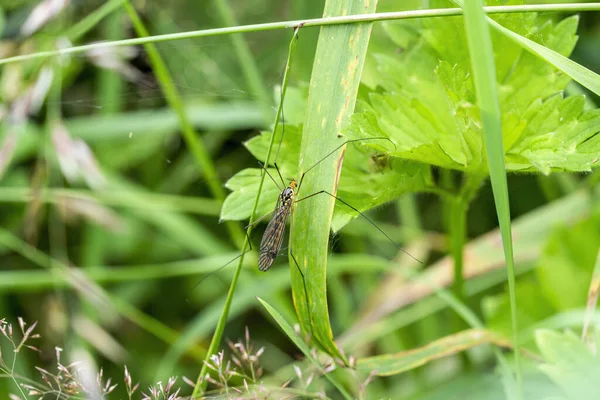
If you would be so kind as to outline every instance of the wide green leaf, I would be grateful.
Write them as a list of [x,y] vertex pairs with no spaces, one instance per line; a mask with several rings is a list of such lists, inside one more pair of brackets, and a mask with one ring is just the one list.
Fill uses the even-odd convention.
[[[351,124],[343,131],[350,137],[388,136],[396,145],[396,150],[387,152],[388,155],[468,172],[487,170],[482,140],[482,126],[475,100],[469,56],[465,46],[464,26],[460,17],[394,22],[385,25],[389,38],[404,50],[398,55],[380,54],[374,55],[380,74],[379,87],[365,91],[360,105],[361,111],[354,115]],[[600,114],[599,110],[583,111],[583,97],[564,99],[562,92],[571,78],[545,61],[531,54],[503,34],[496,31],[492,36],[501,111],[506,163],[508,171],[537,171],[547,174],[553,170],[588,171],[596,164],[600,146],[596,137],[600,129]],[[545,17],[531,13],[493,16],[494,21],[564,56],[569,56],[576,42],[577,17],[570,17],[556,23]],[[451,41],[445,39],[451,36],[456,38]]]
[[[226,187],[232,191],[225,200],[221,212],[221,220],[245,220],[249,219],[261,181],[261,169],[249,168],[241,171],[235,175],[226,183]],[[257,215],[259,218],[274,210],[280,190],[268,177],[263,187],[262,192],[257,209]],[[276,169],[269,169],[270,176],[277,177]]]

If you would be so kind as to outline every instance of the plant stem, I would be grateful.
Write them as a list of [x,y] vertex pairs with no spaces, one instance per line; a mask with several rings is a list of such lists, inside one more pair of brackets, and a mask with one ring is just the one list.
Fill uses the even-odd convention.
[[66,31],[66,37],[71,41],[76,41],[92,29],[104,18],[119,8],[125,0],[109,0],[97,9],[85,17]]
[[[205,362],[202,366],[192,395],[192,399],[196,398],[202,394],[206,388],[208,382],[204,377],[208,372],[207,364],[211,355],[217,352],[226,324],[234,294],[242,267],[245,253],[248,246],[248,241],[253,227],[251,225],[246,232],[246,238],[242,247],[242,252],[231,283],[224,306],[208,350]],[[270,143],[264,165],[268,166],[270,162],[270,158],[275,140],[277,129],[283,110],[284,101],[293,57],[295,53],[298,29],[296,29],[290,42],[287,61],[282,83],[282,87],[281,98],[277,110],[274,121]],[[254,221],[260,198],[265,177],[264,169],[262,174],[250,219],[250,225]]]
[[454,263],[454,281],[453,290],[456,296],[461,302],[465,301],[463,268],[464,266],[464,248],[467,238],[466,229],[467,231],[467,214],[469,206],[478,192],[482,183],[487,177],[487,173],[465,173],[464,178],[464,183],[460,189],[460,193],[450,202],[449,229],[451,237],[451,246]]
[[[462,15],[462,10],[458,8],[449,8],[447,9],[439,9],[350,15],[300,20],[296,20],[210,29],[144,37],[117,41],[96,43],[50,51],[44,51],[0,59],[0,65],[16,62],[41,58],[47,58],[65,54],[82,53],[94,49],[116,46],[128,46],[194,38],[215,36],[239,33],[295,28],[299,26],[308,27],[338,25],[363,22],[370,22],[431,17],[455,16]],[[486,14],[499,14],[533,12],[561,12],[594,11],[600,10],[600,3],[578,4],[552,4],[484,7]]]
[[398,212],[400,215],[401,222],[403,227],[408,228],[412,233],[417,234],[422,234],[422,227],[420,219],[419,214],[418,206],[415,198],[416,194],[409,193],[403,195],[398,199],[396,204]]
[[449,227],[449,231],[451,243],[452,254],[454,262],[454,275],[453,290],[454,294],[460,301],[464,301],[465,297],[464,290],[464,278],[463,274],[464,256],[464,248],[466,237],[466,221],[467,205],[463,202],[461,198],[457,198],[450,204]]

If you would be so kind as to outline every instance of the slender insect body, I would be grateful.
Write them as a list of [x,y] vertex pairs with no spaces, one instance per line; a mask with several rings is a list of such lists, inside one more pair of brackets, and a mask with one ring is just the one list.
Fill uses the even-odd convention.
[[282,246],[285,228],[287,220],[293,208],[295,197],[295,189],[298,183],[293,179],[288,186],[281,193],[278,198],[277,204],[273,216],[268,225],[263,235],[259,250],[258,266],[260,271],[267,271],[272,265]]
[[[347,202],[326,190],[321,190],[297,199],[307,173],[319,165],[322,161],[331,156],[337,151],[348,143],[372,140],[386,140],[391,142],[388,138],[380,137],[373,138],[348,140],[331,151],[319,161],[303,172],[299,180],[293,179],[279,194],[275,208],[272,212],[250,223],[245,229],[263,220],[270,215],[272,216],[263,234],[259,249],[258,265],[259,271],[267,271],[272,266],[282,247],[285,229],[288,218],[294,212],[295,204],[322,194],[326,194],[361,216],[401,251],[405,253],[417,261],[421,262],[403,249],[368,217]],[[196,287],[213,273],[225,267],[235,260],[240,259],[243,255],[252,250],[252,244],[246,231],[249,248],[241,254],[201,279],[195,286]],[[261,162],[258,163],[276,186],[281,187]],[[290,254],[298,271],[302,276],[304,282],[304,275],[290,248]],[[283,178],[276,163],[274,163],[280,182],[285,186]]]

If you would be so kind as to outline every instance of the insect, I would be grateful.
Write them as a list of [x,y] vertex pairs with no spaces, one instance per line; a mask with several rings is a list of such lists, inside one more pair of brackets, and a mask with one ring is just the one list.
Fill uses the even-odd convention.
[[294,191],[297,185],[296,181],[292,180],[286,188],[280,194],[272,217],[263,235],[259,250],[258,267],[260,271],[267,271],[272,265],[281,248],[286,224],[288,218],[292,211],[294,205],[295,193]]
[[[242,253],[200,280],[195,287],[211,275],[224,268],[247,253],[253,250],[252,244],[247,233],[248,228],[270,217],[271,218],[263,234],[259,248],[258,261],[258,270],[265,272],[272,266],[282,247],[287,221],[293,213],[295,205],[300,202],[321,194],[327,194],[355,212],[363,218],[382,234],[401,251],[412,257],[374,222],[364,214],[344,200],[325,190],[318,191],[302,198],[298,198],[304,177],[314,168],[318,166],[321,162],[334,154],[341,148],[349,143],[373,140],[386,140],[393,144],[389,138],[380,137],[348,140],[338,146],[305,171],[297,182],[294,178],[286,185],[278,167],[277,163],[273,163],[278,175],[279,183],[260,161],[260,166],[278,188],[280,192],[274,210],[249,224],[245,227],[249,248]],[[303,278],[304,276],[291,250],[290,254]]]

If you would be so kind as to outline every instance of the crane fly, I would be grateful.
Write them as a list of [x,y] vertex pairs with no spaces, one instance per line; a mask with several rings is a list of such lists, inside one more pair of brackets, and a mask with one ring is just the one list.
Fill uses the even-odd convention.
[[[340,198],[325,190],[321,190],[301,198],[297,199],[303,180],[307,173],[348,143],[375,140],[386,140],[394,144],[388,137],[374,137],[372,138],[347,140],[330,152],[309,168],[303,172],[299,181],[291,179],[287,187],[276,162],[274,166],[282,185],[276,180],[263,164],[259,162],[260,166],[280,191],[274,210],[252,222],[245,227],[249,248],[239,255],[201,279],[194,287],[198,286],[207,278],[246,254],[253,250],[252,244],[247,232],[248,228],[262,221],[268,217],[272,216],[263,234],[259,249],[258,262],[258,269],[264,272],[270,269],[281,249],[288,217],[293,213],[295,204],[321,194],[326,194],[338,201],[358,214],[373,226],[401,251],[417,261],[422,262],[409,254],[388,235],[373,221],[359,210]],[[291,251],[289,252],[292,257],[303,279],[303,273]]]
[[272,265],[282,246],[286,223],[288,218],[292,211],[295,197],[295,189],[298,183],[293,179],[286,188],[279,195],[276,206],[271,219],[265,230],[261,241],[259,250],[258,267],[260,271],[267,271]]

